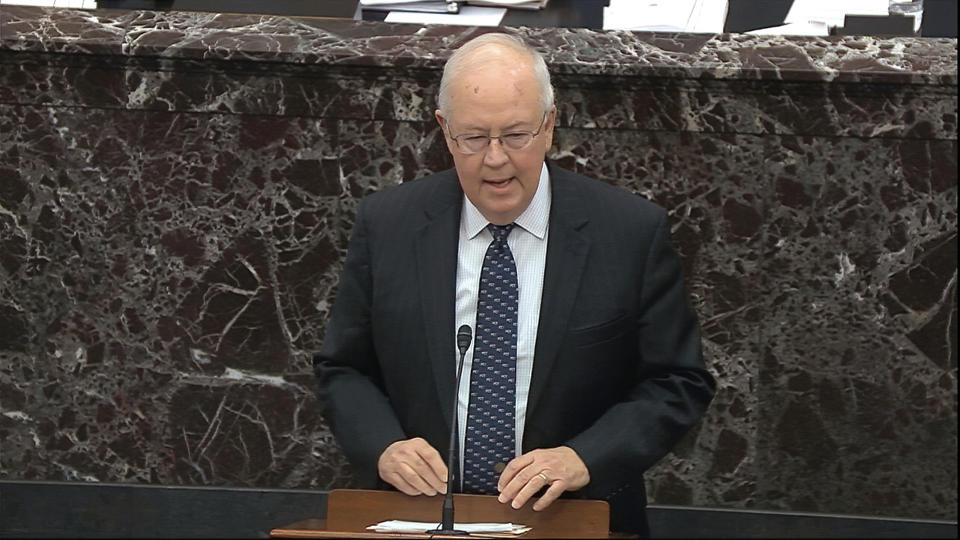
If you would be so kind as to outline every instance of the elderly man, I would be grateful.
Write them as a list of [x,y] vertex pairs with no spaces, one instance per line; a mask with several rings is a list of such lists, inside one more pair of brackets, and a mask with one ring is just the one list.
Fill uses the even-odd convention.
[[[609,500],[612,530],[646,534],[644,472],[662,457],[702,415],[716,387],[703,362],[697,321],[685,291],[680,263],[670,243],[666,211],[634,195],[562,169],[544,160],[552,143],[556,114],[549,74],[541,56],[514,36],[488,33],[464,44],[445,65],[436,116],[456,168],[373,194],[361,201],[325,341],[315,360],[324,414],[354,467],[359,485],[395,488],[412,496],[444,493],[447,474],[453,474],[456,490],[498,495],[500,502],[519,508],[540,493],[532,509],[541,511],[561,495]],[[458,357],[455,334],[465,324],[476,334],[467,352],[459,389],[455,387]],[[455,471],[448,471],[440,451],[448,446],[452,422],[457,422]],[[456,419],[450,416],[455,398],[459,405]]]

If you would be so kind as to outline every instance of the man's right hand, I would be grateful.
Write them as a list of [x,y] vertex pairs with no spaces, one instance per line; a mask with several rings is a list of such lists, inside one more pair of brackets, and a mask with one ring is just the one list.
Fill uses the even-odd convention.
[[446,493],[447,468],[438,451],[420,437],[394,442],[384,450],[378,461],[379,477],[405,494],[414,496],[423,494],[433,496],[439,493]]

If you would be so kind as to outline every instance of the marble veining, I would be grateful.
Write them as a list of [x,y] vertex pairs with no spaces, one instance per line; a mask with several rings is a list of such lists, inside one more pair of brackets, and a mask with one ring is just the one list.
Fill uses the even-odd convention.
[[[294,63],[438,68],[449,49],[485,30],[479,28],[410,25],[327,19],[300,19],[284,17],[182,12],[90,11],[5,6],[3,47],[19,51],[67,52],[189,58],[290,62]],[[557,72],[602,75],[676,76],[680,78],[726,78],[875,82],[956,83],[956,40],[945,38],[906,38],[886,39],[864,36],[810,37],[692,34],[656,34],[621,31],[600,32],[581,29],[518,28],[512,30],[537,42],[551,44],[547,53]]]

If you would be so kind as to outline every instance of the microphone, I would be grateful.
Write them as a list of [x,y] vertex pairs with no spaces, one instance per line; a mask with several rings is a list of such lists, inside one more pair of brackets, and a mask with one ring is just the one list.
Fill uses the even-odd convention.
[[465,355],[470,346],[472,339],[472,328],[468,325],[461,325],[458,330],[456,336],[456,341],[459,353],[459,360],[454,391],[451,424],[450,440],[447,465],[448,469],[447,488],[442,509],[442,520],[440,529],[425,531],[430,534],[443,535],[468,535],[466,531],[454,529],[453,471],[454,456],[456,449],[458,406],[458,395]]

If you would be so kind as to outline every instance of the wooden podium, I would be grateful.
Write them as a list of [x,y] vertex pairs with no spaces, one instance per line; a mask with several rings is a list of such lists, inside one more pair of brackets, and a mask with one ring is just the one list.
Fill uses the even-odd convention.
[[[368,531],[367,527],[385,520],[396,519],[439,523],[443,496],[409,496],[398,492],[336,489],[328,494],[327,519],[309,519],[271,530],[270,537],[278,538],[450,538],[428,534],[393,534]],[[609,533],[609,506],[605,501],[558,499],[545,510],[538,512],[532,510],[532,499],[520,511],[498,502],[495,496],[454,494],[455,522],[506,522],[522,524],[533,528],[523,535],[489,534],[471,534],[475,538],[606,538],[623,536]]]

